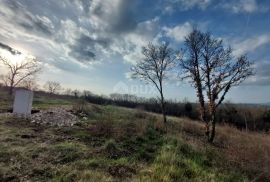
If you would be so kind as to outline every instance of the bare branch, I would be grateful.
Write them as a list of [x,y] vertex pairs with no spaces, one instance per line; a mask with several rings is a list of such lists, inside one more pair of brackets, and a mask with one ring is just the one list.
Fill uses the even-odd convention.
[[8,71],[8,73],[3,77],[1,78],[5,78],[5,81],[4,81],[10,88],[10,94],[11,94],[14,87],[18,86],[21,82],[30,77],[32,77],[38,73],[41,69],[38,62],[35,58],[29,57],[26,58],[20,62],[15,62],[15,63],[10,60],[7,59],[2,56],[0,56],[0,60],[5,67],[7,67]]
[[[232,87],[237,86],[249,77],[255,73],[252,68],[252,64],[245,55],[235,58],[232,54],[232,48],[224,48],[222,41],[211,36],[211,33],[203,33],[196,29],[194,29],[186,38],[185,45],[186,49],[186,53],[180,61],[180,65],[185,74],[186,74],[184,78],[189,78],[196,90],[200,105],[200,111],[202,120],[206,122],[206,133],[209,134],[209,121],[212,125],[211,135],[209,139],[212,142],[215,132],[215,113],[217,108],[221,105],[224,100],[226,95]],[[204,103],[204,97],[208,98],[208,119],[205,120],[206,107]]]
[[144,59],[137,63],[136,66],[132,67],[131,71],[133,72],[132,77],[141,79],[147,82],[151,83],[156,87],[159,92],[160,96],[159,100],[162,108],[162,110],[164,117],[164,122],[166,122],[165,109],[165,103],[163,93],[163,83],[166,78],[168,72],[174,68],[175,64],[175,56],[174,51],[170,48],[168,43],[159,45],[156,46],[151,43],[150,42],[147,46],[142,48],[142,54],[144,55]]

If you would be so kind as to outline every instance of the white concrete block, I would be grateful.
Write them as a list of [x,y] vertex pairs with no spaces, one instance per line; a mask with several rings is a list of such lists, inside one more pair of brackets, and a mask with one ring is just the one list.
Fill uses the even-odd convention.
[[15,114],[26,115],[30,115],[31,113],[33,97],[33,92],[29,90],[25,89],[17,89],[15,92],[15,97],[13,105],[13,113]]

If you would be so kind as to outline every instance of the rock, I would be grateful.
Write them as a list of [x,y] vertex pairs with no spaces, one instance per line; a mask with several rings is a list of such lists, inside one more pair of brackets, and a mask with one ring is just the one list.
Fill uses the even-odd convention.
[[85,120],[89,119],[86,117],[81,118],[84,120]]
[[33,123],[49,125],[62,127],[63,126],[72,126],[80,120],[76,117],[76,116],[62,108],[58,108],[52,108],[47,110],[43,110],[38,113],[32,114],[31,117],[31,122]]

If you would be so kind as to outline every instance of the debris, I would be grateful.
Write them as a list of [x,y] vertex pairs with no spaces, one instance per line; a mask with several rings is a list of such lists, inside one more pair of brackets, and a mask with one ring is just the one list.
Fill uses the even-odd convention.
[[50,125],[55,126],[72,126],[80,120],[76,117],[76,116],[62,108],[53,108],[46,110],[42,110],[38,113],[32,114],[31,117],[31,122],[33,123]]

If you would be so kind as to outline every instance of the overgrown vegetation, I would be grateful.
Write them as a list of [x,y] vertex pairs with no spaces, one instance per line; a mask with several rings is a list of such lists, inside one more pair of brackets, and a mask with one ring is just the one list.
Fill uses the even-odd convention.
[[[203,124],[192,120],[169,117],[165,128],[162,117],[156,114],[148,113],[139,109],[130,109],[114,106],[100,106],[83,102],[65,101],[74,104],[73,112],[79,114],[84,113],[86,119],[72,127],[61,128],[37,125],[24,120],[1,116],[0,121],[0,181],[17,181],[21,180],[40,181],[166,181],[253,181],[270,181],[269,170],[270,140],[269,135],[264,134],[243,132],[230,127],[218,126],[217,139],[211,146],[201,139],[204,134],[202,129]],[[51,106],[50,99],[39,99],[39,103],[43,108]],[[68,106],[72,109],[72,105]]]
[[[51,106],[67,106],[74,105],[74,107],[80,107],[80,102],[88,103],[92,103],[100,105],[114,105],[143,110],[156,113],[162,113],[159,103],[153,98],[151,99],[142,98],[127,94],[113,94],[109,97],[95,95],[90,92],[80,93],[77,94],[77,97],[70,95],[59,95],[51,94],[40,91],[37,91],[33,94],[35,95],[33,105],[34,109],[40,109],[45,108]],[[216,111],[216,119],[217,123],[225,125],[231,125],[236,127],[239,129],[249,131],[259,131],[270,132],[270,120],[269,116],[270,108],[269,106],[258,105],[252,104],[239,104],[225,103]],[[199,119],[199,113],[197,109],[198,105],[195,103],[191,103],[186,100],[179,102],[170,100],[166,100],[166,113],[170,116],[187,117],[195,120]],[[6,93],[7,89],[3,87],[0,87],[0,111],[3,112],[10,111],[12,107],[12,97]]]

